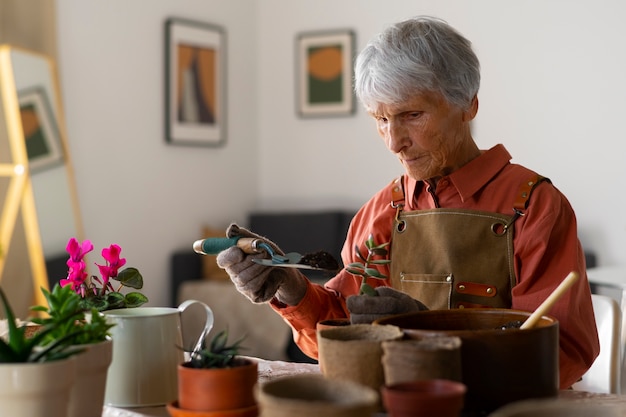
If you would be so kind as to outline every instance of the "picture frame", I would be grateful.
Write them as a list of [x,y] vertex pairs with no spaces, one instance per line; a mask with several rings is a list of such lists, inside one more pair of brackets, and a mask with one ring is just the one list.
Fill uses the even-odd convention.
[[304,32],[298,35],[296,41],[297,72],[296,81],[297,113],[302,117],[350,116],[355,112],[355,99],[352,87],[355,34],[351,29],[339,30]]
[[222,146],[226,140],[226,35],[224,29],[213,24],[178,18],[168,18],[165,23],[165,62],[166,76],[165,117],[166,141],[171,144],[206,146]]
[[64,159],[64,154],[57,122],[45,89],[40,86],[18,91],[19,110],[26,148],[30,172],[35,173],[49,169],[62,163]]

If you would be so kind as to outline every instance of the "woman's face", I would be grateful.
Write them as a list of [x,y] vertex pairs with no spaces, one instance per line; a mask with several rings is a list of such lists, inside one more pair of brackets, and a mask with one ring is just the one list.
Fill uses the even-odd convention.
[[417,180],[437,179],[454,171],[478,155],[479,152],[471,136],[469,124],[477,112],[478,104],[476,97],[467,111],[449,103],[439,92],[425,92],[413,96],[407,101],[394,105],[381,104],[367,111],[375,119],[378,131],[390,151],[396,155],[410,177]]

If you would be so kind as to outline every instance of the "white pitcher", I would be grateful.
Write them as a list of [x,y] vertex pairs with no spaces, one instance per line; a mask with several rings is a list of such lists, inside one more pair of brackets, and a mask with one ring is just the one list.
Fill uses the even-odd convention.
[[[214,319],[212,310],[204,303],[194,300],[188,300],[180,304],[178,308],[158,307],[140,307],[103,311],[108,321],[116,325],[110,331],[113,342],[113,359],[108,371],[105,395],[105,404],[120,407],[140,407],[164,405],[177,399],[177,366],[184,361],[182,322],[181,314],[192,305],[201,305],[206,313],[204,327],[195,343],[196,348],[212,328]],[[187,334],[185,339],[190,339]]]

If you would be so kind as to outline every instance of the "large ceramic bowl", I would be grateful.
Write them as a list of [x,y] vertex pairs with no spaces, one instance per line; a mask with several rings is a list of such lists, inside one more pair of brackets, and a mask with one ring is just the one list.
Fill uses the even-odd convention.
[[492,411],[510,402],[531,398],[545,398],[557,396],[559,386],[558,361],[558,320],[544,315],[533,329],[508,328],[507,324],[515,322],[524,322],[531,314],[527,312],[505,309],[453,309],[426,311],[392,316],[377,320],[375,324],[395,325],[402,329],[406,337],[417,339],[441,335],[461,337],[462,382],[467,386],[465,410],[487,412]]

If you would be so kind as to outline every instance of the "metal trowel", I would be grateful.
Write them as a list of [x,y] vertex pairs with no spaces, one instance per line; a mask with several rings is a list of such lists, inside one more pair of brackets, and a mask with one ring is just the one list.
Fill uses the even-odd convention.
[[196,253],[208,255],[216,255],[220,252],[233,246],[237,246],[244,252],[248,254],[253,254],[265,252],[270,255],[270,259],[253,259],[253,262],[263,265],[270,266],[327,271],[337,271],[338,265],[332,268],[324,267],[310,263],[302,263],[304,256],[296,252],[291,252],[284,255],[277,254],[268,243],[258,238],[235,237],[231,238],[208,238],[195,241],[192,247]]

